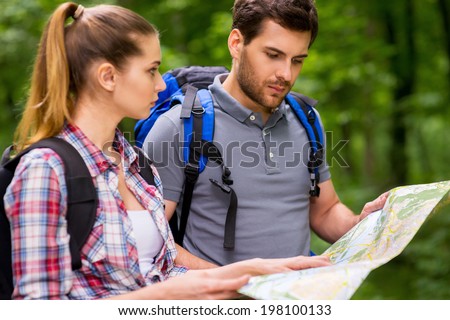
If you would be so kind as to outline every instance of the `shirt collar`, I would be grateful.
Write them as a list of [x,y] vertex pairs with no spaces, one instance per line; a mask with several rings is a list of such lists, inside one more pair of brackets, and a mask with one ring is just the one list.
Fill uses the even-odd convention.
[[[95,177],[104,172],[109,168],[115,169],[117,167],[109,157],[101,150],[82,132],[80,128],[73,124],[66,123],[60,135],[59,136],[70,142],[79,152],[86,164],[92,176]],[[122,166],[126,169],[139,171],[138,161],[136,153],[133,148],[128,142],[120,131],[121,130],[116,129],[115,136],[111,146],[120,154],[124,162]]]
[[[228,74],[221,74],[216,76],[213,83],[209,87],[209,89],[213,95],[215,101],[221,109],[239,121],[243,122],[251,116],[254,112],[247,108],[243,106],[233,97],[224,89],[222,84],[225,80]],[[275,118],[278,119],[286,115],[286,104],[284,99],[280,105],[275,111],[272,115],[275,115]]]

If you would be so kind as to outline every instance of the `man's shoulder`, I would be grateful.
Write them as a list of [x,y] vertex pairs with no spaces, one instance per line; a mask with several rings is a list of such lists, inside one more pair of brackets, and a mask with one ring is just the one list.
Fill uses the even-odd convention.
[[180,117],[181,109],[181,104],[179,104],[174,106],[165,112],[159,115],[155,122],[154,127],[149,131],[151,132],[155,131],[155,126],[157,130],[161,130],[157,127],[163,126],[166,128],[172,127],[173,128],[180,129],[182,126],[183,121]]

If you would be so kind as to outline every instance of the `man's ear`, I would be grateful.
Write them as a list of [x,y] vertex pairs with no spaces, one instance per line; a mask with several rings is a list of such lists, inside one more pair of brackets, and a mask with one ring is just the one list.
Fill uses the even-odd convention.
[[232,58],[235,59],[239,58],[241,52],[244,45],[244,38],[241,32],[237,29],[233,29],[230,33],[228,39],[228,45],[230,53]]
[[116,83],[117,71],[115,67],[110,63],[108,62],[104,62],[106,63],[101,63],[97,69],[97,80],[100,86],[104,88],[105,90],[109,91],[113,91],[115,87]]

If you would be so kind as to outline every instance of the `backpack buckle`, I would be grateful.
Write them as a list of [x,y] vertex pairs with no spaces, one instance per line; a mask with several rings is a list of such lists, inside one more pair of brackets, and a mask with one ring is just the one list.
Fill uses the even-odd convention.
[[310,176],[311,184],[309,194],[313,197],[319,197],[320,193],[320,188],[318,185],[319,180],[320,178],[320,174],[318,173],[311,173]]
[[312,110],[314,109],[309,109],[307,116],[308,120],[310,124],[314,124],[314,123],[316,119],[316,115],[314,111]]
[[199,167],[191,164],[192,163],[188,163],[185,167],[185,175],[187,180],[189,180],[189,182],[194,183],[197,181],[199,174]]
[[226,185],[221,183],[218,181],[214,179],[210,178],[210,182],[214,184],[215,186],[219,187],[222,191],[226,193],[230,193],[231,192],[231,188],[230,187]]
[[205,113],[205,107],[204,109],[201,105],[200,107],[194,106],[192,109],[192,114],[197,115],[201,115]]
[[311,169],[319,167],[323,162],[323,157],[324,155],[323,148],[320,148],[315,152],[312,150],[311,149],[310,158],[308,162],[308,168],[312,168]]
[[228,186],[233,184],[233,180],[229,178],[231,174],[231,171],[224,165],[223,164],[222,175],[222,180],[224,184],[228,185]]

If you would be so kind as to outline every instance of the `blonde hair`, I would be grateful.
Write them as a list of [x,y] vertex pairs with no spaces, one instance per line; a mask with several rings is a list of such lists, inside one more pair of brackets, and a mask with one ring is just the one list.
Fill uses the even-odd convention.
[[[136,35],[143,35],[158,34],[157,29],[142,17],[132,11],[118,6],[108,5],[101,5],[86,9],[70,1],[59,6],[49,19],[41,38],[32,76],[28,99],[22,117],[15,134],[15,150],[20,151],[39,140],[59,134],[63,127],[65,122],[70,120],[73,113],[74,103],[78,93],[86,84],[87,70],[91,63],[99,59],[104,59],[120,69],[129,57],[139,55],[141,51],[136,41]],[[75,19],[69,24],[65,25],[68,18]]]

